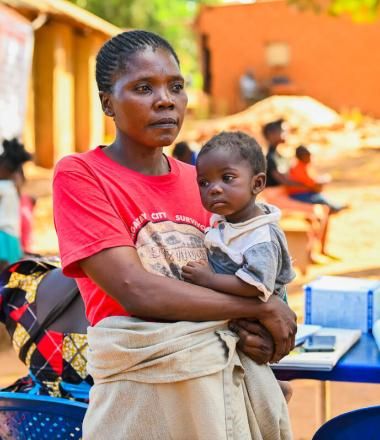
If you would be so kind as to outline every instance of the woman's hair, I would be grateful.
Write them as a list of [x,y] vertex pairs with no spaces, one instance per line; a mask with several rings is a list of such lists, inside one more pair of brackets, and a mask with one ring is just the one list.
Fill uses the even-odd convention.
[[11,173],[16,171],[26,162],[31,160],[32,156],[29,152],[25,150],[24,145],[14,138],[10,140],[4,140],[2,144],[3,150],[0,156],[0,166],[4,168]]
[[242,159],[248,162],[252,169],[253,174],[257,174],[262,172],[266,173],[266,159],[260,146],[254,138],[240,131],[235,132],[223,132],[211,138],[201,149],[197,157],[197,163],[200,158],[209,152],[215,150],[221,150],[238,153]]
[[99,51],[96,60],[96,79],[99,91],[106,92],[112,92],[113,82],[116,74],[121,71],[126,69],[127,64],[131,57],[137,52],[150,48],[154,50],[161,47],[171,53],[179,65],[179,60],[177,55],[173,48],[165,39],[154,33],[141,30],[134,30],[121,33],[106,42]]

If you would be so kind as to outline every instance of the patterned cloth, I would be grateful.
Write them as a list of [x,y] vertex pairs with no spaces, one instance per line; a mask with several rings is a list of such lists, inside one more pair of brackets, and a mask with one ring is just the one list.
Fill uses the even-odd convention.
[[[87,372],[87,334],[63,333],[46,329],[42,334],[31,346],[26,356],[25,363],[31,373],[25,378],[19,379],[16,383],[7,388],[8,391],[14,391],[68,398],[83,401],[88,401],[88,393],[92,383],[92,379]],[[19,353],[21,348],[29,338],[29,333],[37,321],[36,306],[36,296],[38,285],[49,271],[60,264],[53,261],[40,261],[26,260],[14,264],[6,269],[0,276],[0,320],[4,323],[11,338],[14,349]]]

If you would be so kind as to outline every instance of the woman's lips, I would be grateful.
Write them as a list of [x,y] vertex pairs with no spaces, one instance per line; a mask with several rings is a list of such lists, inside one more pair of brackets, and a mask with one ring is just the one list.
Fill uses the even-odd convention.
[[163,118],[161,119],[156,121],[150,124],[150,126],[154,127],[163,128],[173,128],[178,126],[178,124],[176,120],[172,118]]

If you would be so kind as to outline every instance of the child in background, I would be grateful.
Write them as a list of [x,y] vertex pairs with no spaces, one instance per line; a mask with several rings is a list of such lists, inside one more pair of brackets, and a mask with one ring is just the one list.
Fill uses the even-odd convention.
[[4,140],[2,146],[2,151],[0,155],[0,268],[21,258],[22,254],[22,250],[20,240],[20,202],[17,187],[17,179],[23,164],[31,159],[31,155],[24,149],[24,145],[20,143],[16,138],[11,140]]
[[[278,208],[264,203],[256,203],[256,197],[265,189],[266,177],[266,162],[264,154],[255,139],[241,132],[223,132],[209,140],[202,148],[197,158],[197,178],[203,206],[213,214],[210,221],[211,226],[205,237],[205,242],[211,267],[203,262],[189,262],[183,269],[183,277],[185,281],[224,292],[233,295],[259,298],[266,302],[272,293],[286,300],[286,285],[295,278],[284,232],[279,227],[280,212]],[[291,397],[291,386],[287,383],[280,382],[280,386],[287,400]]]
[[305,146],[301,145],[296,149],[296,163],[289,169],[289,177],[292,181],[300,183],[300,187],[294,186],[287,187],[287,191],[290,197],[301,202],[315,204],[320,204],[328,206],[330,209],[331,213],[336,213],[348,207],[345,205],[339,205],[330,201],[321,193],[324,184],[328,183],[331,180],[326,176],[314,176],[310,166],[311,162],[311,153]]
[[195,165],[196,161],[196,152],[192,151],[188,143],[184,141],[183,141],[176,143],[172,152],[172,156],[178,160],[191,165]]
[[36,199],[28,194],[24,194],[22,191],[22,188],[25,184],[26,179],[24,173],[22,166],[14,176],[14,182],[16,186],[18,192],[20,203],[20,234],[21,246],[24,253],[30,255],[35,255],[32,250],[33,238],[33,217],[34,211],[36,204]]

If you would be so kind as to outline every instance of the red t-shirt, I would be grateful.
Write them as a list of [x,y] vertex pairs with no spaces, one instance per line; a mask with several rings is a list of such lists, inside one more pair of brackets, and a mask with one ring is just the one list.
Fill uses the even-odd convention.
[[54,217],[64,274],[76,278],[85,303],[87,317],[92,326],[107,316],[128,316],[128,312],[117,302],[100,289],[92,280],[85,276],[77,262],[108,248],[122,246],[135,246],[144,267],[147,271],[160,275],[180,279],[180,268],[189,261],[207,258],[203,242],[203,233],[209,222],[209,215],[202,206],[196,181],[195,168],[169,157],[171,172],[160,176],[147,176],[126,168],[115,162],[104,154],[100,146],[90,151],[65,157],[56,166],[53,184]]
[[[309,166],[303,162],[297,160],[296,164],[290,168],[289,173],[289,177],[292,181],[300,183],[307,186],[311,187],[315,186],[316,182],[310,174],[309,170]],[[312,190],[307,190],[306,191],[304,187],[288,186],[286,187],[288,194],[301,194]]]

